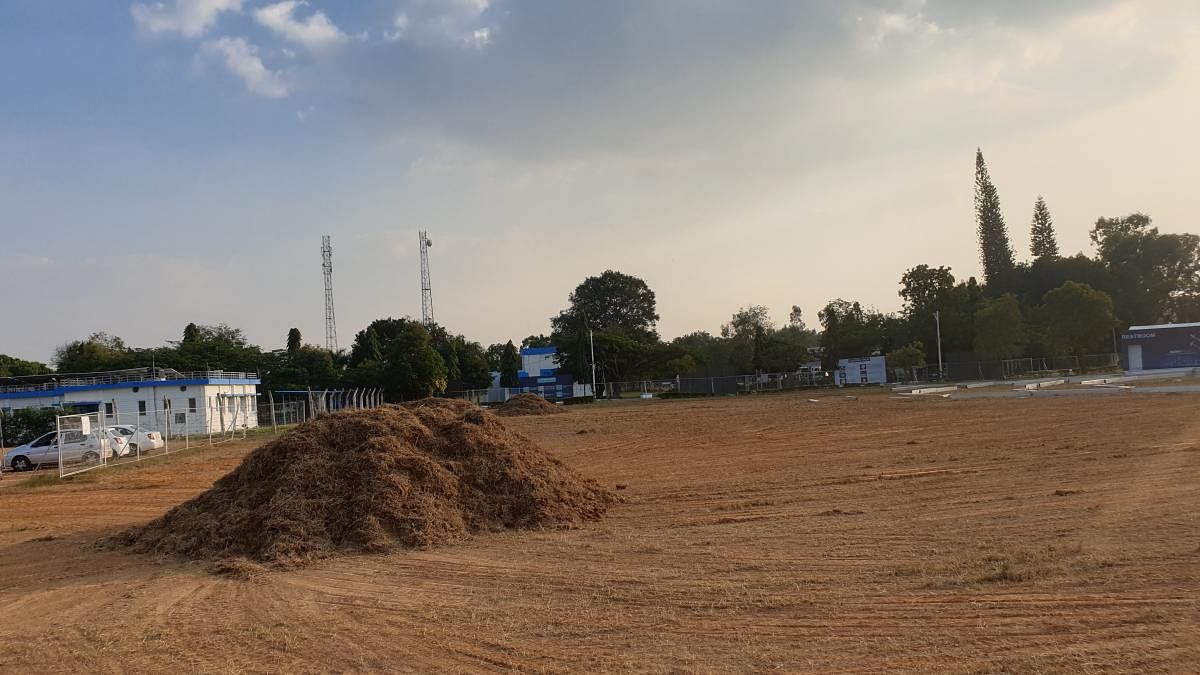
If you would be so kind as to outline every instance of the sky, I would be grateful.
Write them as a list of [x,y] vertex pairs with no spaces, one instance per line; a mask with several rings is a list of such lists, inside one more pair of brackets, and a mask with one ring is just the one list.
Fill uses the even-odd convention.
[[1019,259],[1027,259],[1032,203],[1044,194],[1065,253],[1094,252],[1086,234],[1097,218],[1145,211],[1163,232],[1196,232],[1200,98],[1200,4],[1193,0],[960,2],[956,0],[755,1],[679,0],[364,0],[360,2],[251,0],[0,0],[0,297],[3,301],[0,353],[48,362],[56,346],[101,330],[141,347],[179,339],[187,322],[233,324],[266,349],[279,348],[294,325],[310,344],[325,343],[321,235],[331,234],[338,337],[343,348],[376,317],[420,316],[417,231],[429,230],[435,317],[443,326],[486,344],[544,332],[580,281],[611,268],[643,278],[656,293],[664,338],[701,330],[715,332],[739,307],[764,304],[779,324],[797,304],[811,326],[824,303],[842,296],[889,311],[899,310],[898,279],[916,264],[948,265],[959,280],[980,275],[973,210],[974,153],[983,148]]

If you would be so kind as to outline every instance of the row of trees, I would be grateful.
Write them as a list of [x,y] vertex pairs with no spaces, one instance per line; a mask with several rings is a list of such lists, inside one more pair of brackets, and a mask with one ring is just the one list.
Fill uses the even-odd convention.
[[[964,361],[1111,351],[1114,329],[1118,325],[1200,321],[1200,238],[1193,234],[1162,234],[1143,213],[1097,220],[1089,233],[1096,255],[1060,255],[1053,219],[1045,198],[1037,196],[1030,225],[1030,260],[1016,260],[998,195],[981,151],[976,150],[975,215],[984,283],[972,277],[958,282],[949,267],[920,264],[906,271],[898,283],[903,306],[898,313],[883,313],[854,300],[834,299],[819,310],[820,332],[807,328],[799,307],[794,306],[785,324],[776,325],[761,304],[741,308],[715,333],[699,331],[665,341],[658,335],[656,295],[642,279],[612,270],[585,279],[568,295],[568,306],[550,320],[550,333],[526,336],[519,347],[557,346],[563,368],[581,382],[591,380],[593,345],[597,377],[603,381],[792,370],[819,357],[828,370],[842,357],[887,354],[895,367],[912,367],[931,359],[940,332],[944,354]],[[155,348],[130,348],[119,338],[101,333],[63,345],[54,356],[59,372],[87,372],[153,364],[183,370],[225,369],[260,372],[266,389],[381,387],[392,400],[488,386],[495,371],[503,386],[517,386],[520,363],[517,345],[510,341],[486,347],[436,325],[427,327],[413,319],[378,319],[357,333],[350,350],[336,353],[303,343],[297,328],[288,332],[285,349],[268,350],[249,344],[240,330],[224,325],[187,325],[180,341]],[[0,355],[0,377],[49,372],[47,366]]]
[[299,329],[289,330],[284,349],[266,350],[249,343],[241,330],[223,324],[212,326],[187,324],[181,340],[152,348],[131,348],[119,337],[100,332],[57,348],[53,362],[60,373],[81,373],[141,367],[151,365],[185,371],[217,369],[260,373],[266,391],[381,387],[390,400],[411,399],[447,390],[489,387],[491,363],[483,347],[438,325],[426,326],[413,319],[378,319],[357,334],[350,350],[334,353],[320,347],[303,344]]

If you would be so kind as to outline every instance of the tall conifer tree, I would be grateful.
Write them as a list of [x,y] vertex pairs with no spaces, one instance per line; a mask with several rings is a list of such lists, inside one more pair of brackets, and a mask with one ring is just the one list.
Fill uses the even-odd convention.
[[1031,253],[1036,260],[1052,259],[1059,257],[1059,251],[1052,219],[1050,213],[1043,197],[1039,195],[1035,203],[1031,227]]
[[1003,216],[1000,209],[998,194],[991,180],[981,150],[977,149],[975,185],[975,202],[981,258],[986,283],[992,283],[998,280],[1001,275],[1014,267],[1014,257]]

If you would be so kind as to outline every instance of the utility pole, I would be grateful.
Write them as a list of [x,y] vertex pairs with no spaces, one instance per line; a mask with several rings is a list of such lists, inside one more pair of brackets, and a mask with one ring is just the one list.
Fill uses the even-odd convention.
[[934,310],[935,317],[937,337],[938,362],[939,368],[939,381],[943,380],[944,376],[942,352],[942,344],[940,330],[940,310]]
[[589,326],[589,341],[592,383],[593,399],[597,399],[596,378],[594,352],[594,342],[592,329]]

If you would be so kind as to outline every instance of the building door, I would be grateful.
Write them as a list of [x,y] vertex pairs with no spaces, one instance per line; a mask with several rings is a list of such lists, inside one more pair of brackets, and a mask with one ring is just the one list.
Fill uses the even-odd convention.
[[1128,367],[1130,371],[1141,371],[1143,368],[1142,349],[1142,345],[1138,344],[1129,344],[1127,353],[1128,359]]

